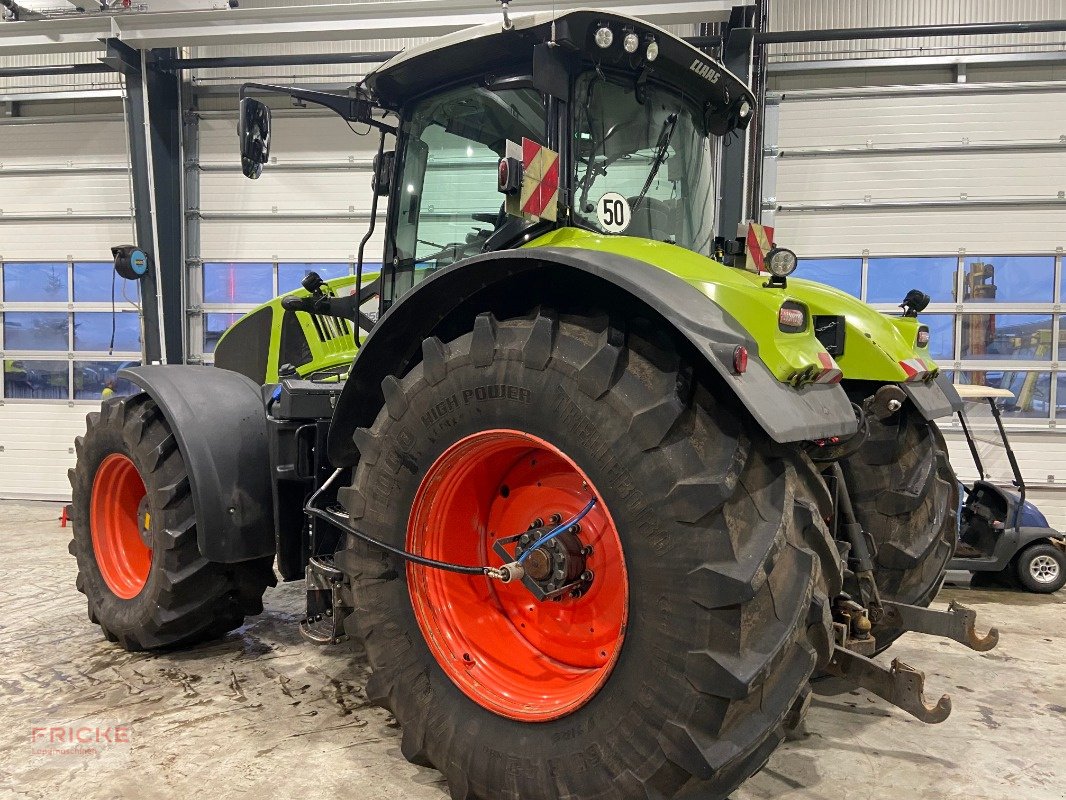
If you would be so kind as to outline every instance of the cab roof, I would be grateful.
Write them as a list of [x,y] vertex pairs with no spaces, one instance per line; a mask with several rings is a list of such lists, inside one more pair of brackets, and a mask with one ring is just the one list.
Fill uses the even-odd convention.
[[[636,78],[646,66],[649,76],[679,87],[707,108],[711,131],[718,135],[748,125],[755,102],[751,91],[716,60],[671,33],[638,18],[606,11],[584,8],[555,13],[549,12],[513,16],[513,28],[504,31],[501,23],[492,23],[458,31],[399,53],[367,76],[365,82],[381,106],[394,109],[431,90],[464,79],[486,78],[497,72],[513,73],[515,69],[532,71],[534,46],[549,44],[554,52],[592,64],[631,70]],[[606,24],[614,35],[611,46],[603,50],[592,40],[596,30]],[[631,29],[641,40],[637,53],[630,55],[622,49],[623,34]],[[645,45],[654,37],[660,52],[653,62],[644,61]],[[739,107],[746,99],[749,111],[739,115]]]

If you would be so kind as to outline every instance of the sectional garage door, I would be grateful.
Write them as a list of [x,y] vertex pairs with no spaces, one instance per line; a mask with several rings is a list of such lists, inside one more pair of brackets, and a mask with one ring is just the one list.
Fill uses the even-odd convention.
[[85,413],[99,407],[101,391],[121,365],[139,360],[140,327],[135,288],[116,284],[116,344],[111,354],[111,288],[110,245],[132,240],[130,177],[124,124],[120,113],[0,120],[0,311],[0,355],[5,373],[0,393],[0,497],[61,499],[70,496],[66,470],[74,464],[73,438],[84,430]]
[[[1062,357],[1060,310],[1066,220],[1066,82],[890,86],[790,91],[771,96],[764,193],[764,221],[776,226],[776,240],[801,255],[800,274],[834,284],[888,311],[894,311],[908,288],[920,288],[933,298],[924,318],[932,326],[934,357],[956,382],[983,383],[1010,389],[1016,395],[1007,414],[1032,494],[1061,529],[1066,524],[1066,472],[1066,441],[1057,431],[1066,421],[1066,373],[1058,371]],[[973,474],[969,456],[956,433],[948,432],[959,474]],[[1009,482],[1009,466],[989,448],[989,470],[996,482]]]

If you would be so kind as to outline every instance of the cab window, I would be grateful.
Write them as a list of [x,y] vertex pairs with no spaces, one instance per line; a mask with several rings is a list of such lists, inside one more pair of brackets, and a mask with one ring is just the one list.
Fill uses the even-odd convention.
[[483,251],[487,239],[507,220],[503,208],[504,197],[497,190],[497,163],[504,154],[507,141],[520,142],[523,137],[545,143],[546,119],[543,95],[532,89],[490,89],[480,85],[459,88],[418,102],[406,123],[402,173],[394,200],[398,205],[394,253],[398,266],[385,289],[386,305],[434,270]]

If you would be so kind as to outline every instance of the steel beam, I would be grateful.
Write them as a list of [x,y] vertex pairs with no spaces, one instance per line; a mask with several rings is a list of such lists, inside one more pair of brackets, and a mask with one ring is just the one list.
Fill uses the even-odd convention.
[[874,200],[867,202],[837,201],[798,203],[767,201],[763,208],[788,213],[859,212],[886,210],[910,210],[940,208],[972,208],[977,207],[990,208],[1031,207],[1066,208],[1066,199],[1062,195],[1042,197],[994,197],[909,200]]
[[[407,0],[403,3],[376,1],[355,4],[309,5],[245,9],[72,15],[35,22],[6,23],[0,39],[0,54],[20,54],[65,51],[90,51],[103,49],[102,41],[111,37],[139,49],[213,45],[235,45],[284,42],[314,42],[438,36],[475,25],[502,22],[502,14],[483,0],[451,1],[445,11],[440,0]],[[733,0],[710,0],[655,3],[651,0],[616,0],[611,7],[614,11],[631,14],[661,25],[726,20]],[[531,0],[522,4],[521,12],[554,12],[559,5],[552,0]]]
[[756,43],[763,44],[799,43],[921,37],[947,37],[971,35],[1003,35],[1066,31],[1066,20],[1041,20],[1035,21],[897,26],[841,28],[835,29],[760,32],[756,37]]
[[[770,74],[804,73],[827,70],[858,70],[927,67],[950,67],[994,64],[1001,65],[1056,64],[1066,63],[1066,51],[1032,51],[1008,53],[983,53],[960,55],[934,55],[890,57],[801,59],[785,61],[770,61],[767,68]],[[1041,47],[1053,46],[1041,43]]]

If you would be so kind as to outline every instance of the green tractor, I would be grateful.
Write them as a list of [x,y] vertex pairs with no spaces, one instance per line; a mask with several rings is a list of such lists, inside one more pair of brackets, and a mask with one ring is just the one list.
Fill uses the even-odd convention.
[[[140,390],[91,414],[71,474],[77,583],[105,637],[130,650],[184,646],[225,633],[262,610],[262,594],[276,579],[307,581],[306,639],[322,644],[361,639],[374,672],[366,691],[403,725],[402,754],[444,773],[455,799],[725,797],[761,766],[806,708],[813,676],[831,676],[868,689],[926,722],[945,719],[951,701],[926,702],[922,673],[897,661],[885,668],[869,658],[907,630],[948,637],[980,651],[995,646],[996,632],[979,637],[970,610],[929,611],[955,543],[956,482],[934,419],[950,414],[959,398],[928,356],[920,291],[907,296],[901,316],[887,316],[834,289],[791,278],[795,255],[714,235],[715,140],[747,127],[756,104],[749,90],[712,58],[659,28],[617,13],[581,10],[511,20],[447,36],[394,57],[346,94],[259,86],[325,107],[380,134],[372,214],[355,277],[325,282],[309,274],[302,289],[251,312],[219,341],[215,367],[153,366],[122,371]],[[239,136],[244,173],[256,178],[269,160],[270,109],[242,90]],[[381,275],[364,287],[361,255],[380,215],[386,235]]]

